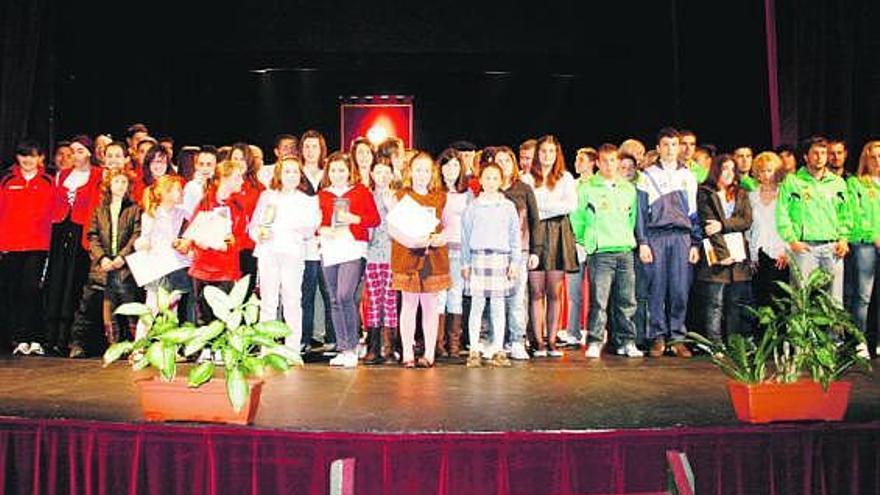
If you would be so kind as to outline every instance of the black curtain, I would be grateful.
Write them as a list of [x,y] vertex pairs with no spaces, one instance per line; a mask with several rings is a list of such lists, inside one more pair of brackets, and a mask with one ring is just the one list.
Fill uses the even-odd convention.
[[0,48],[0,108],[0,167],[8,166],[14,158],[14,148],[17,142],[26,138],[35,139],[43,145],[49,144],[49,106],[51,102],[50,37],[50,0],[4,0],[0,5],[0,38],[2,42]]
[[880,4],[875,0],[843,0],[812,2],[793,0],[776,0],[781,136],[784,143],[793,144],[816,133],[841,137],[848,141],[850,150],[850,168],[854,167],[863,142],[880,134],[880,21]]

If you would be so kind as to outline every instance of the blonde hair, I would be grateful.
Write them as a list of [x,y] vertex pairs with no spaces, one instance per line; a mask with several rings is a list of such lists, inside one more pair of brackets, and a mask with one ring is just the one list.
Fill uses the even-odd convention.
[[300,184],[298,185],[297,189],[304,192],[306,191],[306,178],[303,173],[303,166],[302,162],[299,158],[287,156],[278,161],[273,168],[273,174],[270,182],[269,189],[279,191],[283,189],[282,178],[284,167],[288,165],[293,164],[301,174]]
[[760,153],[753,159],[751,173],[748,175],[752,175],[756,177],[765,170],[772,169],[773,173],[774,181],[778,183],[783,179],[784,169],[782,160],[777,153],[770,151],[765,151]]
[[144,211],[151,217],[155,217],[155,212],[165,196],[174,188],[182,189],[183,186],[182,181],[179,177],[171,175],[167,175],[157,178],[155,182],[144,191],[143,202]]
[[428,185],[428,191],[429,193],[441,190],[442,186],[440,167],[429,153],[422,151],[417,151],[404,169],[402,179],[403,189],[412,190],[412,168],[416,160],[425,159],[429,161],[432,168],[431,179]]
[[[880,140],[874,140],[866,143],[863,147],[859,160],[859,166],[857,172],[857,176],[861,177],[866,176],[871,174],[869,162],[871,160],[870,153],[871,149],[875,147],[880,147]],[[880,163],[875,163],[874,167],[880,167]]]

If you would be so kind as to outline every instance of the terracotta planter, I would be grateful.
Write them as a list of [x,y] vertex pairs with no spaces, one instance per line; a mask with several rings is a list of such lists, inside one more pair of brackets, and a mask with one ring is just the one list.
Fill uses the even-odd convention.
[[249,380],[250,394],[247,402],[240,412],[235,412],[227,397],[225,380],[220,376],[197,388],[188,388],[186,377],[177,377],[171,382],[165,382],[156,377],[146,379],[136,380],[143,412],[146,421],[182,421],[227,423],[247,425],[253,422],[259,404],[263,380]]
[[816,420],[839,421],[843,419],[847,408],[852,384],[848,382],[837,381],[831,383],[827,392],[823,390],[820,384],[809,379],[803,379],[794,383],[764,383],[751,385],[733,381],[728,381],[728,389],[737,417],[740,421],[752,423],[766,423],[776,421]]

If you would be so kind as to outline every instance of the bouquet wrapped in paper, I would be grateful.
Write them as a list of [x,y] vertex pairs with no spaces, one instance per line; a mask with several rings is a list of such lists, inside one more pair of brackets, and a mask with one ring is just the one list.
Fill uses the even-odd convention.
[[408,195],[402,198],[389,212],[386,218],[389,235],[397,242],[411,249],[427,248],[428,238],[435,230],[439,222],[432,208],[427,208],[419,204]]

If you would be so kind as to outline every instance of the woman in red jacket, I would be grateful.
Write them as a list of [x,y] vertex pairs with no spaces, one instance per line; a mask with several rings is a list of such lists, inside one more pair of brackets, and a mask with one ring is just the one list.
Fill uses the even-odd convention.
[[194,213],[194,223],[199,214],[206,213],[217,214],[229,219],[229,226],[224,246],[220,249],[204,245],[200,239],[193,239],[192,246],[194,257],[189,273],[193,280],[194,293],[197,297],[196,316],[199,325],[207,324],[214,319],[214,315],[203,294],[205,286],[214,285],[227,293],[240,277],[239,252],[240,244],[238,240],[247,235],[245,210],[238,197],[243,181],[243,170],[239,165],[231,161],[224,161],[217,165],[214,185],[207,192]]
[[372,194],[360,181],[357,167],[347,154],[337,152],[329,155],[318,198],[323,219],[319,231],[323,271],[331,303],[331,316],[336,334],[339,355],[329,362],[331,366],[356,367],[358,359],[356,349],[358,338],[357,302],[355,296],[358,284],[362,277],[369,238],[369,229],[379,225],[380,219]]
[[[246,225],[249,225],[261,193],[265,189],[256,176],[258,168],[255,157],[249,145],[240,141],[232,145],[230,153],[229,160],[239,165],[243,170],[243,183],[240,191],[236,193],[237,201],[243,206],[246,219]],[[239,250],[239,264],[242,275],[251,275],[249,286],[249,293],[253,288],[257,280],[257,260],[254,256],[255,243],[247,234],[237,239]]]
[[0,251],[3,255],[0,259],[0,302],[3,306],[3,328],[8,334],[1,339],[4,345],[11,340],[15,346],[14,354],[30,354],[43,355],[44,326],[40,293],[40,283],[49,248],[53,202],[55,190],[53,180],[39,165],[40,149],[34,142],[21,142],[16,149],[16,163],[0,181]]
[[79,303],[90,266],[87,242],[84,235],[84,226],[89,225],[92,215],[100,200],[99,186],[102,179],[102,169],[91,165],[91,140],[86,136],[79,136],[73,139],[70,146],[73,152],[73,167],[62,171],[56,176],[51,238],[47,272],[46,317],[48,326],[47,343],[53,353],[62,356],[67,356],[72,320]]

